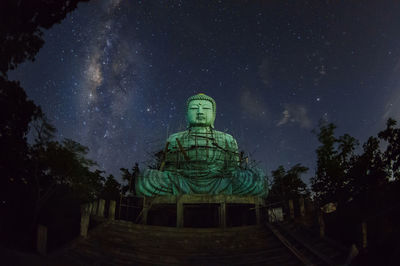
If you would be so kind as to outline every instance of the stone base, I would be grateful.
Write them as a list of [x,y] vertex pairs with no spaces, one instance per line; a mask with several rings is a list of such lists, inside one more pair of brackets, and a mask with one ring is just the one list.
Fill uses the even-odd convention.
[[[148,224],[149,220],[149,211],[160,212],[160,210],[170,208],[170,214],[176,215],[176,227],[189,227],[194,225],[196,227],[213,227],[213,223],[222,228],[227,227],[227,225],[247,225],[251,219],[249,210],[254,210],[255,215],[255,224],[260,224],[261,220],[261,210],[265,203],[263,198],[254,196],[219,195],[188,194],[173,196],[144,197],[143,201],[142,224]],[[230,213],[229,209],[235,209],[238,214],[242,216],[242,220],[248,221],[243,224],[238,224],[238,220],[233,211]],[[161,219],[169,225],[173,219],[164,214]],[[199,220],[204,219],[204,226],[200,226]],[[242,208],[242,212],[238,211]],[[185,207],[187,211],[185,213]]]

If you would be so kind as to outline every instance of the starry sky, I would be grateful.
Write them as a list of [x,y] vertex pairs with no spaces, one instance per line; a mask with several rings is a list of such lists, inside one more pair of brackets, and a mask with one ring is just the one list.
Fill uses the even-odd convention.
[[362,143],[382,129],[390,116],[400,122],[400,5],[398,1],[177,1],[93,0],[87,3],[82,3],[60,23],[45,32],[45,44],[33,62],[25,63],[9,74],[10,79],[19,80],[30,98],[40,105],[51,122],[57,127],[57,138],[70,138],[90,148],[89,157],[97,162],[100,169],[119,178],[121,167],[130,168],[137,162],[142,169],[151,161],[151,154],[163,148],[168,134],[185,129],[185,102],[189,96],[202,92],[214,98],[217,104],[216,130],[229,132],[237,139],[239,146],[268,173],[281,165],[289,167],[299,163],[311,168],[303,178],[306,182],[315,173],[317,138],[312,132],[321,120],[336,123],[338,136],[348,132]]

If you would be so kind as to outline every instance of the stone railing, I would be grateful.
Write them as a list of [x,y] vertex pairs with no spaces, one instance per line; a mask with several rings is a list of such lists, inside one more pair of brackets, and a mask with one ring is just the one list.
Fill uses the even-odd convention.
[[[80,237],[87,237],[88,229],[89,229],[90,217],[94,217],[102,219],[114,220],[115,218],[116,205],[116,201],[112,200],[109,203],[109,205],[107,217],[105,217],[105,210],[106,202],[103,198],[95,201],[81,205],[81,210],[80,233]],[[47,249],[48,231],[46,226],[38,224],[36,247],[38,253],[42,255],[47,255]]]
[[[307,217],[312,219],[316,218],[318,224],[319,230],[319,236],[332,244],[338,248],[337,242],[332,240],[328,237],[327,238],[325,233],[326,229],[325,220],[324,216],[327,214],[326,206],[319,208],[313,205],[309,202],[305,203],[305,199],[301,197],[298,200],[298,205],[296,205],[298,209],[295,209],[295,202],[291,199],[287,202],[281,202],[272,207],[268,207],[268,217],[270,223],[279,222],[284,222],[283,206],[285,203],[288,208],[288,215],[287,219],[293,221],[299,222],[305,225],[307,224]],[[360,246],[363,250],[367,248],[367,225],[366,221],[362,221],[360,225],[360,232],[358,237],[361,244]],[[351,247],[349,258],[355,257],[359,253],[357,248],[354,243]],[[295,213],[299,214],[296,217]]]
[[[80,232],[80,236],[83,237],[87,237],[88,230],[90,221],[90,217],[93,216],[99,218],[105,218],[105,211],[106,201],[103,199],[99,199],[99,200],[81,205],[81,213]],[[116,202],[117,201],[112,200],[109,202],[109,206],[107,218],[109,220],[115,220]]]
[[[276,202],[278,203],[273,203],[268,206],[267,205],[268,213],[268,218],[269,222],[273,223],[274,222],[280,222],[284,221],[284,208],[285,202]],[[299,213],[300,217],[295,217],[295,205],[293,200],[292,199],[288,201],[286,206],[288,206],[289,217],[287,217],[291,220],[295,220],[293,219],[299,218],[301,219],[305,217],[307,212],[310,212],[310,208],[306,208],[304,198],[300,197],[298,200],[298,207],[299,209],[297,213]]]

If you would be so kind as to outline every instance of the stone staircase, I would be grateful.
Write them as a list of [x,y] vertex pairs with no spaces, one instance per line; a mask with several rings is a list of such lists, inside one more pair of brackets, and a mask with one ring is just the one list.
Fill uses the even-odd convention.
[[101,224],[91,231],[88,237],[78,239],[69,246],[50,256],[49,264],[56,263],[60,265],[301,265],[298,261],[276,237],[266,228],[259,226],[248,226],[225,228],[180,228],[134,224],[126,221],[109,221]]
[[343,246],[327,237],[321,238],[316,231],[312,231],[303,226],[299,223],[283,222],[285,223],[277,224],[275,225],[279,232],[284,237],[295,247],[304,255],[310,259],[314,257],[313,264],[318,265],[347,265],[346,261],[350,260],[349,255],[350,248],[347,249]]

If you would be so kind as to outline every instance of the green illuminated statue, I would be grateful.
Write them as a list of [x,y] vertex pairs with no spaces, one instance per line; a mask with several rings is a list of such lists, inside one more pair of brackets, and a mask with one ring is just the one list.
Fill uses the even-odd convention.
[[187,99],[187,113],[188,129],[171,135],[168,139],[164,151],[163,162],[158,170],[148,169],[136,179],[136,191],[138,195],[149,196],[189,194],[212,194],[243,195],[266,196],[268,191],[264,173],[259,168],[247,169],[241,166],[241,160],[236,141],[231,135],[214,129],[214,122],[216,115],[216,103],[212,98],[204,94],[197,94]]

